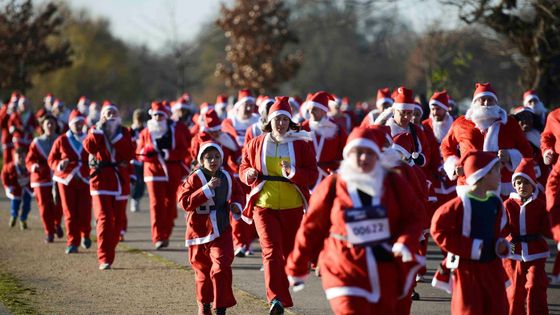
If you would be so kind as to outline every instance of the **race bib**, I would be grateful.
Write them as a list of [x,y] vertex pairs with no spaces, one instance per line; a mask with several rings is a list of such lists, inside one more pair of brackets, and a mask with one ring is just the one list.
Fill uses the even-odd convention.
[[357,245],[376,245],[388,241],[391,237],[390,229],[386,211],[383,207],[377,206],[378,207],[356,208],[345,209],[345,216],[347,236],[347,241],[352,244]]

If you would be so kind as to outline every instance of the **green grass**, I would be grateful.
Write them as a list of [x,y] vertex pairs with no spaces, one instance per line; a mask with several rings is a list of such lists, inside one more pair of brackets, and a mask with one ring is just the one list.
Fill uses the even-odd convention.
[[31,300],[31,296],[35,295],[36,293],[35,289],[27,287],[24,285],[16,278],[10,274],[0,271],[0,301],[10,313],[15,314],[38,314],[38,313]]

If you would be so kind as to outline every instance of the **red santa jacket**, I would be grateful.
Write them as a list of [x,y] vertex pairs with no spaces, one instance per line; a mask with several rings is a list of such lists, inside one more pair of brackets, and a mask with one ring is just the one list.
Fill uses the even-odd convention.
[[[183,169],[183,176],[189,175],[188,174],[190,170],[190,166],[192,162],[196,157],[191,156],[190,151],[190,147],[192,140],[192,136],[189,127],[185,122],[181,121],[175,121],[175,128],[177,132],[185,136],[185,141],[187,148],[187,153],[181,165]],[[136,139],[135,142],[137,143]]]
[[15,112],[10,115],[8,121],[8,128],[10,133],[14,134],[15,130],[19,132],[17,139],[12,140],[28,148],[33,140],[33,133],[39,128],[39,124],[35,116],[31,111],[27,111],[27,112],[23,114],[18,112]]
[[[286,269],[288,275],[302,278],[309,273],[309,263],[318,255],[325,292],[328,299],[348,295],[364,297],[374,304],[383,296],[383,288],[387,284],[379,282],[379,274],[387,264],[397,264],[397,260],[386,262],[379,262],[370,246],[354,245],[348,241],[352,226],[346,224],[345,214],[349,209],[363,207],[357,188],[343,181],[339,175],[329,177],[321,183],[313,193],[308,210],[297,233],[294,249],[287,260]],[[388,240],[379,245],[386,249],[392,258],[391,248],[398,242],[412,253],[417,251],[422,228],[421,223],[423,219],[417,209],[422,206],[405,179],[390,170],[379,183],[382,187],[382,196],[372,198],[372,205],[385,207],[388,221]],[[408,292],[414,276],[405,274],[393,281],[398,281],[400,287],[404,287],[402,292]]]
[[456,180],[453,180],[446,176],[443,169],[443,159],[441,155],[440,147],[441,143],[438,142],[434,134],[433,127],[433,123],[431,117],[421,122],[427,135],[429,133],[428,137],[434,136],[433,137],[431,142],[434,144],[431,148],[433,150],[437,150],[437,155],[435,155],[435,152],[431,154],[434,156],[439,156],[440,160],[437,171],[434,175],[435,180],[433,183],[436,194],[441,195],[448,195],[456,192]]
[[[215,191],[208,187],[208,183],[202,170],[197,168],[181,186],[178,195],[178,202],[186,212],[186,246],[198,245],[210,242],[226,232],[220,228],[216,211],[210,208],[215,205],[214,201]],[[228,172],[224,170],[220,170],[226,180],[227,190],[226,202],[228,209],[230,204],[236,204],[240,210],[245,202],[244,194],[238,181]],[[225,213],[228,220],[229,220],[229,214]]]
[[[344,128],[337,124],[338,130],[333,137],[327,139],[319,134],[313,133],[312,138],[315,151],[315,157],[316,157],[319,175],[315,183],[312,187],[316,186],[320,181],[326,177],[332,172],[336,171],[338,168],[342,159],[342,154],[347,138],[347,134],[344,130]],[[302,129],[306,131],[311,132],[309,119],[302,123]]]
[[245,138],[246,132],[248,128],[259,120],[259,115],[253,114],[250,118],[244,121],[240,120],[235,117],[230,118],[226,118],[222,123],[222,131],[231,134],[235,139],[239,147],[243,147],[245,142]]
[[[89,179],[88,153],[81,147],[75,145],[70,139],[70,137],[74,137],[71,131],[69,130],[57,138],[54,143],[49,156],[48,161],[50,168],[54,171],[53,180],[64,185],[68,185],[75,176],[88,185]],[[70,160],[65,169],[61,169],[60,166],[61,161],[66,159]],[[84,142],[85,135],[79,139],[75,139],[82,143]]]
[[[250,224],[252,223],[252,217],[253,205],[256,200],[266,181],[259,177],[251,182],[247,181],[247,171],[254,168],[259,174],[264,175],[268,174],[266,167],[266,148],[269,142],[270,133],[266,133],[255,138],[245,145],[242,161],[239,170],[240,181],[246,185],[251,186],[251,191],[248,196],[248,200],[243,211],[243,220]],[[309,187],[314,184],[318,176],[317,163],[315,159],[315,152],[311,143],[303,140],[294,140],[288,142],[290,161],[292,168],[290,175],[286,176],[296,188],[301,195],[304,202],[304,208],[307,208],[307,202],[310,196]]]
[[560,163],[558,158],[558,154],[560,154],[560,141],[557,141],[557,138],[560,138],[560,109],[556,109],[548,114],[546,124],[544,130],[541,135],[541,144],[540,148],[543,155],[546,151],[550,150],[554,151],[555,161],[553,168],[556,172],[560,172]]
[[205,132],[200,132],[193,137],[190,148],[190,153],[194,160],[198,153],[200,145],[205,142],[211,141],[221,144],[224,154],[223,161],[225,169],[232,173],[237,174],[241,158],[241,149],[238,145],[234,137],[230,134],[225,132],[221,132],[218,138],[214,139],[209,133]]
[[31,188],[48,186],[52,186],[53,182],[52,176],[53,174],[49,165],[48,162],[49,155],[54,144],[54,142],[50,142],[44,135],[39,137],[34,138],[26,157],[26,164],[27,168],[30,173],[30,184]]
[[[532,158],[532,149],[517,121],[504,115],[501,119],[497,121],[483,134],[475,125],[472,121],[468,120],[463,115],[454,121],[450,130],[444,139],[441,144],[441,151],[444,161],[444,168],[447,174],[452,179],[456,179],[453,175],[456,164],[460,157],[469,151],[474,150],[478,150],[496,152],[499,150],[508,150],[511,161],[502,168],[502,194],[506,193],[508,194],[513,190],[510,177],[522,158]],[[457,179],[457,185],[465,185],[465,178],[463,176]]]
[[30,179],[28,171],[24,165],[17,167],[14,161],[3,166],[1,174],[2,181],[5,191],[7,197],[12,200],[20,200],[25,189],[30,195],[33,195],[30,185]]
[[118,170],[118,165],[127,165],[134,157],[134,149],[129,130],[125,128],[119,128],[116,135],[110,140],[105,136],[103,131],[96,125],[90,129],[83,143],[84,150],[91,155],[92,167],[90,169],[90,192],[91,196],[98,195],[120,196],[122,192],[123,182]]
[[[144,162],[144,182],[157,181],[168,182],[170,176],[183,175],[184,163],[185,158],[188,153],[188,147],[186,129],[181,127],[176,128],[175,122],[168,125],[168,133],[170,133],[171,143],[170,149],[161,149],[157,147],[156,141],[153,137],[148,128],[144,128],[140,133],[137,143],[136,154],[140,160]],[[170,175],[171,171],[180,173]]]
[[[449,201],[436,210],[431,223],[431,235],[438,246],[444,250],[467,260],[479,260],[481,255],[482,240],[471,237],[471,225],[472,211],[471,202],[466,193],[463,193]],[[507,214],[500,202],[497,210],[496,219],[494,223],[494,238],[498,239],[506,234]]]
[[248,128],[247,129],[245,135],[245,142],[243,143],[247,143],[254,138],[255,138],[263,134],[262,127],[263,126],[261,122],[260,121],[256,123],[255,123]]
[[11,134],[8,127],[8,122],[10,118],[11,113],[8,112],[8,105],[4,104],[0,109],[0,124],[1,134],[2,148],[5,149],[9,147],[13,147],[12,139],[11,138]]
[[552,238],[549,219],[545,200],[537,196],[538,192],[531,196],[527,201],[523,202],[517,193],[512,193],[509,198],[504,203],[508,218],[508,229],[511,235],[507,238],[514,244],[514,253],[507,258],[523,261],[530,261],[549,257],[549,252],[547,243],[542,236]]

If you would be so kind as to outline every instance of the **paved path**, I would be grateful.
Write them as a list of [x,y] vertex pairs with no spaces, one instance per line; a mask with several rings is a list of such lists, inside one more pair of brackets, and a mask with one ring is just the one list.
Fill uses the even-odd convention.
[[[159,251],[154,250],[150,240],[149,215],[147,208],[147,198],[143,198],[141,212],[135,213],[128,212],[129,226],[125,245],[148,251],[189,267],[187,251],[184,245],[185,222],[183,213],[179,212],[179,216],[171,240],[169,248]],[[242,258],[235,258],[233,265],[234,285],[238,288],[266,300],[263,272],[259,270],[263,264],[257,248],[255,255]],[[312,275],[307,282],[304,290],[293,294],[295,307],[290,309],[294,312],[300,314],[330,314],[330,309],[321,286],[320,279]],[[421,297],[421,301],[414,301],[411,314],[450,314],[450,296],[444,292],[433,288],[427,282],[418,284],[417,291]],[[428,271],[427,278],[431,281],[434,271],[441,259],[441,253],[435,245],[431,244],[428,251]],[[548,300],[551,314],[560,314],[560,287],[556,286],[548,289]],[[550,272],[554,258],[550,258],[547,265],[547,271]],[[556,253],[555,249],[551,245],[551,252]],[[255,247],[259,247],[256,242]]]

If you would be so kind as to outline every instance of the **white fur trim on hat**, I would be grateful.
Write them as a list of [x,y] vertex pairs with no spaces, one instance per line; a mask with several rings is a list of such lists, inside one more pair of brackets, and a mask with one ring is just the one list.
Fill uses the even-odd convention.
[[166,111],[155,110],[155,111],[151,109],[148,112],[148,114],[152,116],[156,114],[157,113],[165,115],[167,117],[168,117],[168,113],[164,112]]
[[193,106],[189,104],[185,103],[175,103],[171,108],[172,111],[177,111],[175,110],[184,109],[191,110],[194,108],[192,108]]
[[481,97],[486,96],[494,98],[496,102],[498,102],[498,98],[497,97],[494,93],[486,91],[487,92],[482,92],[475,95],[474,96],[471,103],[474,103],[476,99],[480,98]]
[[379,157],[381,155],[381,151],[378,145],[373,141],[369,139],[365,138],[357,138],[350,141],[350,142],[346,144],[343,150],[343,157],[347,160],[350,150],[356,147],[364,147],[372,149]]
[[496,158],[492,160],[492,161],[482,168],[476,171],[468,177],[467,177],[466,181],[468,185],[473,185],[489,173],[490,171],[494,166],[496,164],[499,162],[499,158]]
[[105,105],[107,106],[102,106],[100,115],[103,116],[103,113],[108,110],[111,109],[112,109],[118,112],[118,108],[116,106],[112,105]]
[[81,121],[85,121],[85,118],[82,116],[76,116],[76,117],[69,121],[68,124],[69,125],[71,125],[81,120]]
[[529,101],[530,101],[534,99],[538,102],[540,102],[540,100],[538,96],[534,94],[532,94],[524,98],[523,103],[524,106],[530,106],[528,105]]
[[390,98],[381,98],[376,101],[376,105],[377,107],[382,105],[384,103],[390,103],[392,105],[394,102],[394,100]]
[[413,111],[416,107],[417,109],[417,105],[413,103],[393,103],[392,108],[398,110],[409,110]]
[[222,164],[223,162],[223,158],[224,154],[222,149],[221,146],[215,143],[205,143],[207,144],[203,144],[199,149],[197,156],[197,160],[202,166],[202,155],[208,148],[212,147],[216,149],[220,154],[220,155],[222,158]]
[[329,108],[319,103],[312,101],[308,101],[306,102],[307,106],[307,109],[310,110],[314,107],[316,107],[328,113],[329,112]]
[[522,177],[529,181],[533,186],[536,190],[538,187],[538,185],[531,177],[524,173],[519,172],[517,173],[512,174],[511,181],[513,187],[514,183],[516,177]]
[[250,96],[248,96],[240,99],[234,104],[234,108],[236,109],[240,106],[246,102],[251,101],[252,101],[254,105],[256,101],[254,97]]
[[437,106],[447,111],[449,110],[448,106],[447,106],[439,101],[435,99],[433,99],[429,101],[430,110],[432,107],[433,106]]
[[267,116],[267,123],[271,121],[274,117],[281,115],[286,115],[290,120],[292,119],[292,115],[287,111],[283,110],[278,110],[271,113]]

